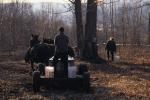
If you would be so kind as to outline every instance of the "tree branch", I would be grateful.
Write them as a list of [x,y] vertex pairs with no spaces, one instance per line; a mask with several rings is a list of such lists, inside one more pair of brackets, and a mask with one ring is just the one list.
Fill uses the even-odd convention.
[[76,3],[72,0],[67,0],[73,4]]

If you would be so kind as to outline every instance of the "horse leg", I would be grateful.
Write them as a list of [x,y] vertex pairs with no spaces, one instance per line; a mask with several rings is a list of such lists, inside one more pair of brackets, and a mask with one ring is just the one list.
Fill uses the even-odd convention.
[[32,71],[36,70],[34,68],[34,63],[35,62],[31,61],[31,65]]

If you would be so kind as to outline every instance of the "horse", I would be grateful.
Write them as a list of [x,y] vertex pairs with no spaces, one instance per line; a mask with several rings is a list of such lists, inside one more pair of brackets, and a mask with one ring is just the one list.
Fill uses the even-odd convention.
[[[46,65],[48,65],[49,58],[53,57],[54,56],[55,48],[54,44],[43,43],[39,43],[41,44],[38,44],[33,47],[28,49],[27,53],[25,55],[25,62],[32,64],[31,65],[32,71],[34,71],[34,63],[42,63]],[[70,47],[68,47],[68,55],[72,57],[76,56],[75,55],[73,49]]]

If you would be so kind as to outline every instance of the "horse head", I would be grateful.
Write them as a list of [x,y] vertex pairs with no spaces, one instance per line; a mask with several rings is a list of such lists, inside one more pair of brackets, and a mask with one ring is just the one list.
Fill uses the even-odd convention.
[[38,40],[39,36],[40,35],[34,34],[31,35],[33,39]]

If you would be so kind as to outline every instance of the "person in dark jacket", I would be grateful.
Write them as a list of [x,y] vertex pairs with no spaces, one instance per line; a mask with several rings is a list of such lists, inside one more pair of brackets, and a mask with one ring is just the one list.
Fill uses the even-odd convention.
[[68,35],[67,37],[64,33],[64,28],[62,27],[59,29],[60,33],[56,35],[54,40],[55,50],[53,62],[54,67],[57,65],[58,61],[59,57],[60,58],[64,65],[64,72],[63,70],[64,77],[68,77],[68,48],[69,40]]
[[109,41],[107,42],[105,50],[106,48],[107,52],[107,57],[109,61],[110,55],[111,53],[111,61],[114,61],[114,53],[116,53],[116,44],[113,38],[111,37]]
[[30,48],[31,48],[40,43],[40,41],[38,39],[38,35],[33,35],[32,33],[32,39],[30,41]]

